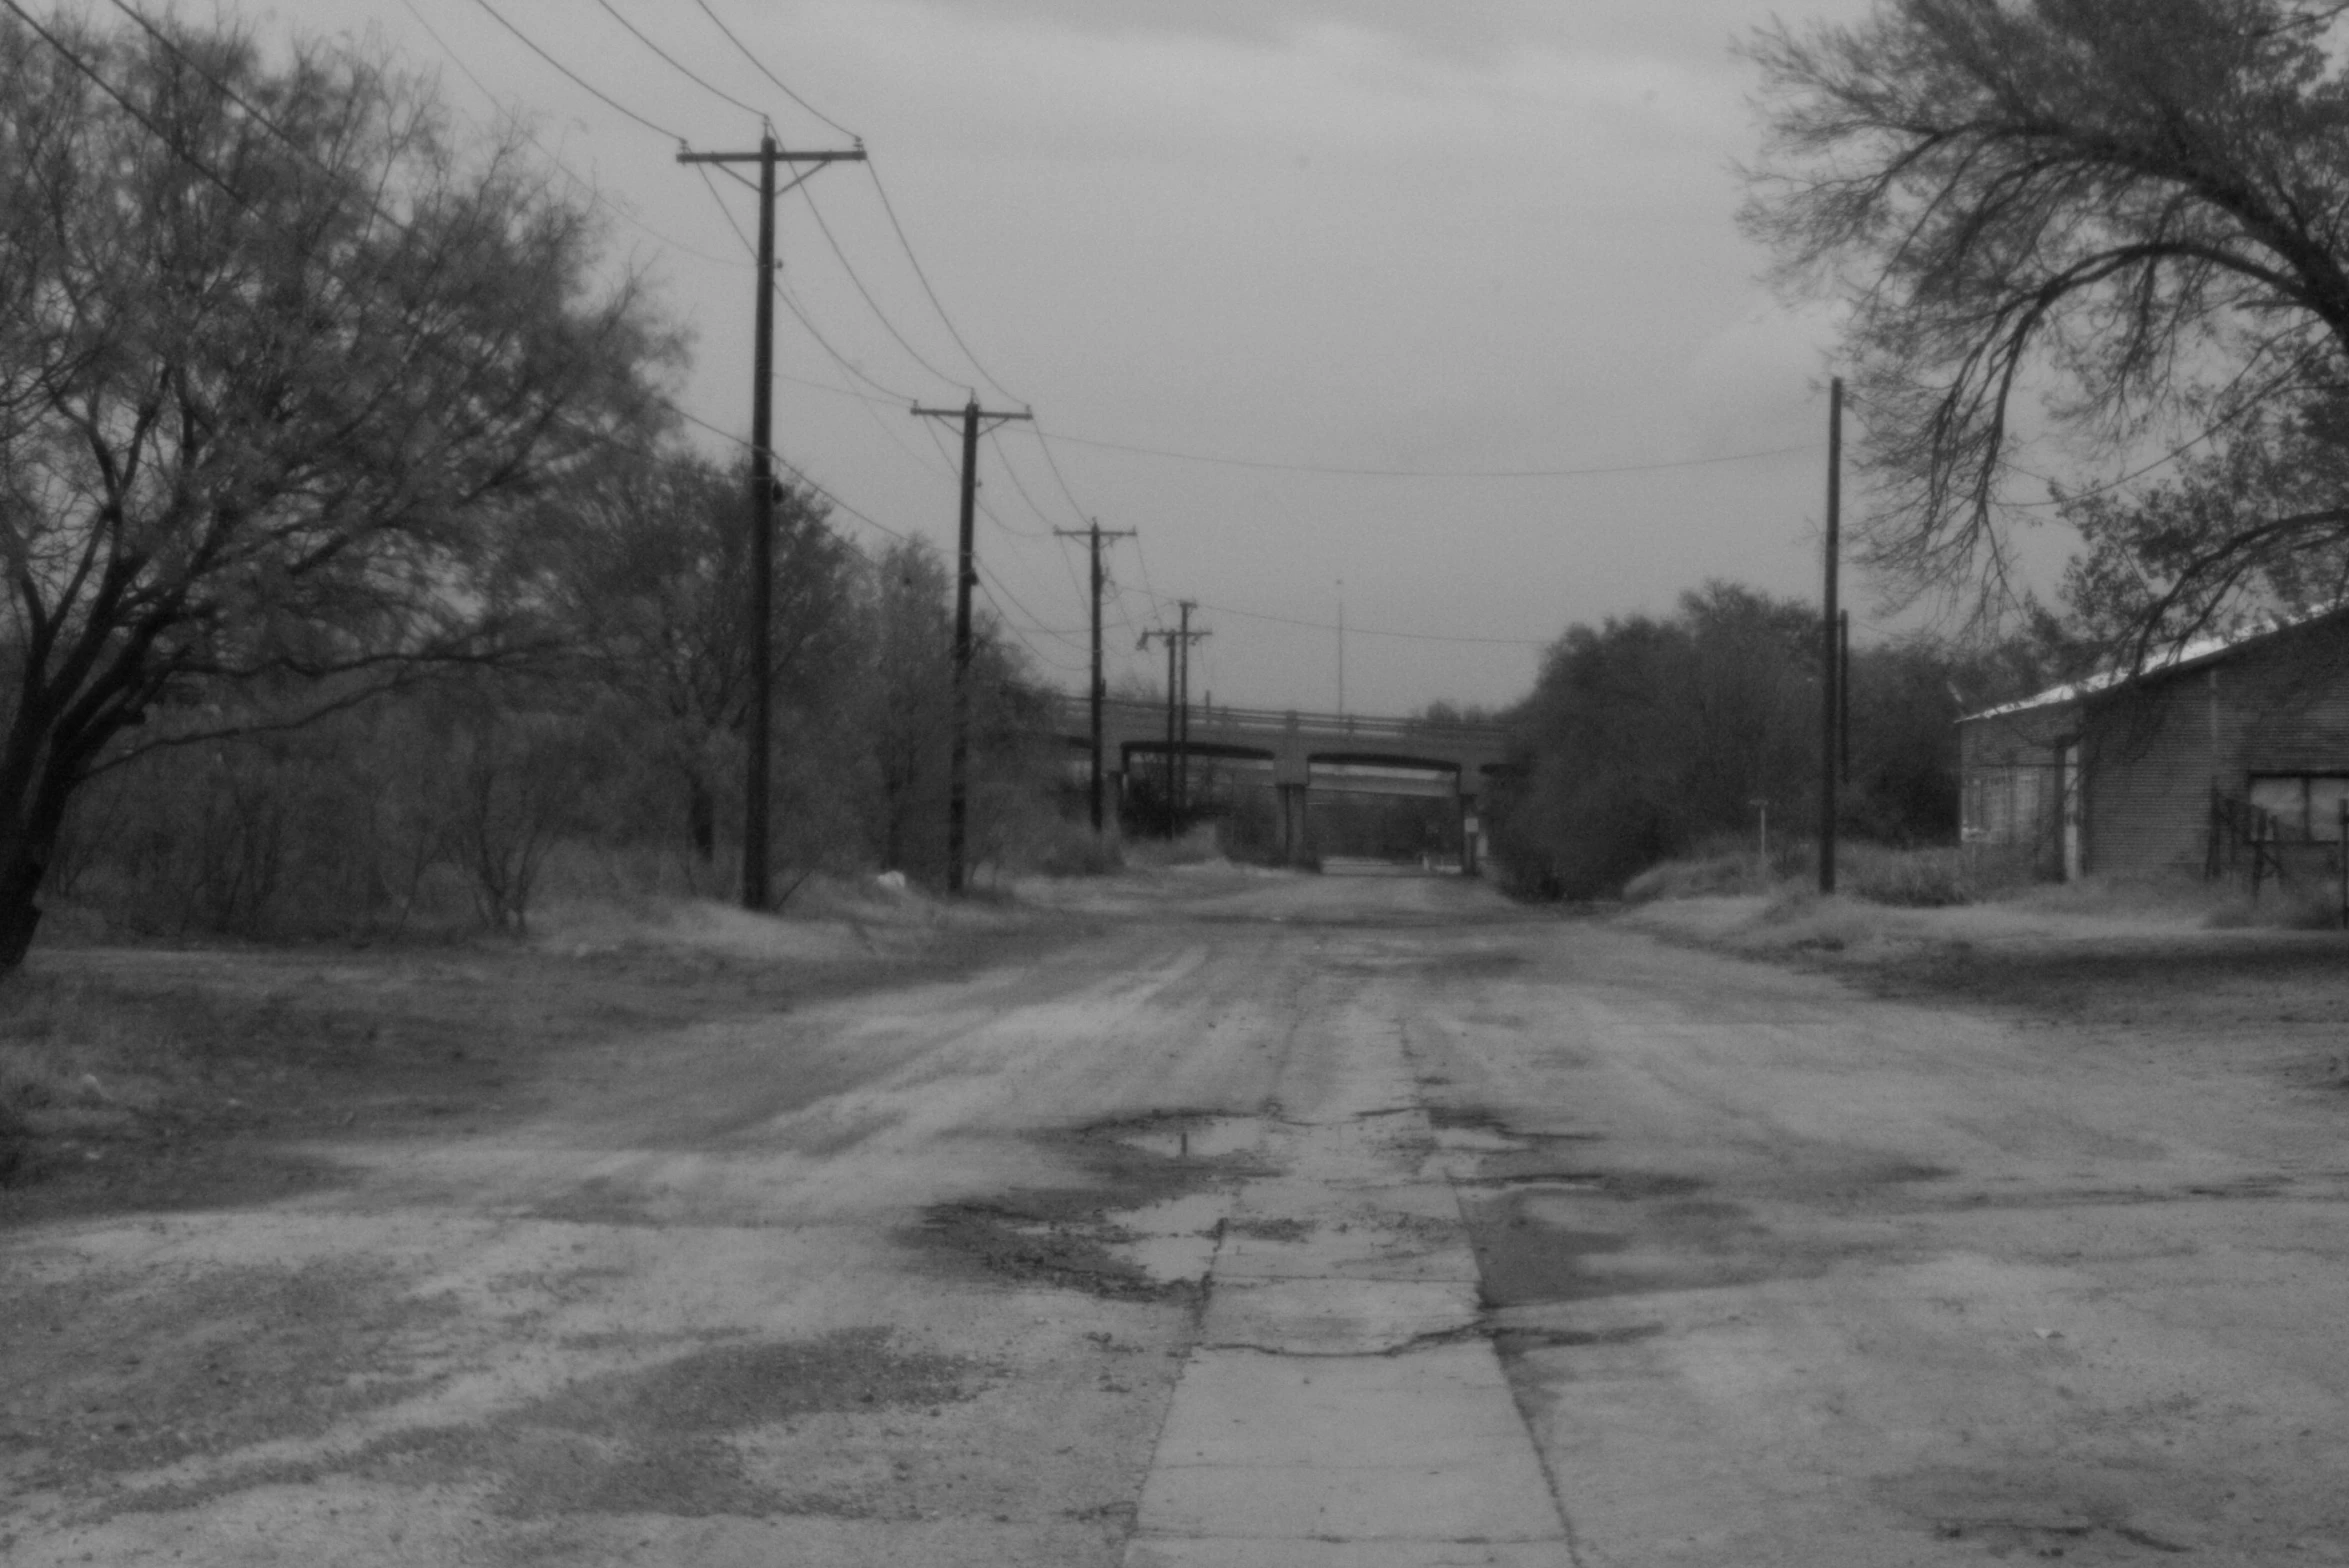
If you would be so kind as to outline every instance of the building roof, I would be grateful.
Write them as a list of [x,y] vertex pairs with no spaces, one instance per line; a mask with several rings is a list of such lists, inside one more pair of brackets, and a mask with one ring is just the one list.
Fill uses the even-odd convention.
[[2103,670],[2075,682],[2062,683],[2022,699],[1961,716],[1959,723],[1990,719],[2075,702],[2150,676],[2175,674],[2217,662],[2270,639],[2348,610],[2349,606],[2335,605],[2294,616],[2270,617],[2232,633],[2211,635],[2163,648],[2149,655],[2141,667]]

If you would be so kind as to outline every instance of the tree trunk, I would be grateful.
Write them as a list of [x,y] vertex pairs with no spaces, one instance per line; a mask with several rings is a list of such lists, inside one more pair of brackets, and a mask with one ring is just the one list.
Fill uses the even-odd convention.
[[687,781],[688,798],[687,804],[689,838],[696,858],[705,868],[714,865],[716,849],[714,795],[707,781],[697,774],[689,774]]
[[[20,751],[0,763],[0,787],[15,797],[0,801],[0,901],[0,979],[20,969],[33,942],[42,913],[39,903],[72,789],[80,782],[77,760],[96,748],[78,735],[83,744],[67,749],[50,736],[47,754],[38,765],[28,765]],[[11,737],[12,749],[26,744],[21,735]]]
[[0,870],[0,978],[19,970],[31,947],[42,912],[37,900],[47,870],[45,846],[37,847],[20,840]]

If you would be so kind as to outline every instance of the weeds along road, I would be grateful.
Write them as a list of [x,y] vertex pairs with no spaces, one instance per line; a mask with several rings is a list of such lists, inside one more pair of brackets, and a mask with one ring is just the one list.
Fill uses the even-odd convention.
[[2349,1561],[2349,1177],[2340,1101],[2296,1083],[2251,1041],[2229,1056],[2155,1028],[2107,1032],[1871,998],[1842,981],[1671,947],[1613,926],[1521,911],[1460,880],[1250,877],[1205,871],[1060,888],[1050,932],[964,971],[680,1015],[530,1058],[524,1117],[304,1133],[320,1181],[262,1202],[25,1220],[0,1235],[0,1559],[12,1564],[1244,1565],[1937,1565],[2061,1556],[2071,1563]]

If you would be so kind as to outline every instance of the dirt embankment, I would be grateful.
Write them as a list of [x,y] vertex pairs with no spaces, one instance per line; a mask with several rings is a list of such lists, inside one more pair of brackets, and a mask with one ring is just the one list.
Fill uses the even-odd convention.
[[1697,898],[1640,906],[1617,917],[1625,924],[1670,941],[1834,974],[1879,997],[1983,1013],[2046,1036],[2065,1051],[2096,1053],[2121,1069],[2262,1077],[2287,1093],[2335,1099],[2349,1112],[2349,932],[2207,925],[2197,908],[2121,901],[2090,909],[1990,903],[1933,910],[1890,909],[1841,898]]

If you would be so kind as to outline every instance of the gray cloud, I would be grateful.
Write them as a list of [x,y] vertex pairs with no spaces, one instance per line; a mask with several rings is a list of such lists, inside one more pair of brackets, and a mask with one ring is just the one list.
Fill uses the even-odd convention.
[[1436,54],[1480,61],[1528,50],[1640,49],[1678,56],[1721,57],[1729,40],[1753,24],[1755,8],[1744,0],[1675,0],[1668,5],[1511,0],[948,0],[959,15],[990,14],[1106,37],[1151,34],[1202,37],[1279,46],[1302,30],[1334,24],[1382,33]]

